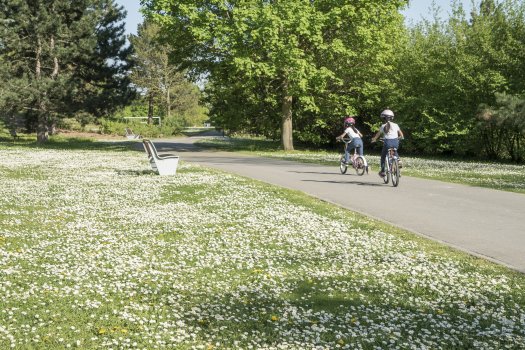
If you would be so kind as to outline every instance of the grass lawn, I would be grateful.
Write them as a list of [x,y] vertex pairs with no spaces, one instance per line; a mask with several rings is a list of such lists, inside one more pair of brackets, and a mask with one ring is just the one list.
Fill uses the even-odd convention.
[[[515,192],[525,193],[525,165],[506,164],[486,162],[448,160],[417,158],[403,155],[401,145],[400,154],[403,161],[403,174],[410,176],[483,187]],[[214,148],[229,151],[237,151],[253,153],[261,156],[321,164],[332,165],[338,168],[340,154],[335,152],[298,150],[290,152],[285,152],[279,149],[279,142],[248,138],[216,139],[211,138],[199,141],[198,145],[208,148]],[[372,172],[378,172],[380,168],[380,157],[364,152],[368,162],[372,168]]]
[[59,142],[43,147],[9,143],[0,144],[0,176],[2,180],[0,203],[0,349],[424,349],[525,349],[525,276],[489,262],[476,258],[298,193],[181,161],[177,176],[160,177],[151,172],[145,153],[129,150],[126,143],[78,142],[64,146]]

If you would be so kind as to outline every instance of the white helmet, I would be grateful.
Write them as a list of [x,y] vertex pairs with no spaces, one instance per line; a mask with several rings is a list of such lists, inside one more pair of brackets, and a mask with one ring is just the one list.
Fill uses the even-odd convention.
[[393,120],[394,118],[394,112],[389,109],[384,109],[386,110],[382,111],[380,116],[382,119],[389,120]]

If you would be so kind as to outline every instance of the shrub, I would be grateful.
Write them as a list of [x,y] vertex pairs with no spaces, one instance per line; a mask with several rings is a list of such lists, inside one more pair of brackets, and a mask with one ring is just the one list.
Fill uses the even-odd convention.
[[152,138],[166,137],[175,135],[180,134],[182,127],[176,124],[163,124],[162,126],[154,125],[150,125],[138,122],[128,122],[128,123],[117,121],[105,120],[101,120],[100,124],[101,124],[100,130],[102,134],[120,135],[124,135],[125,131],[127,127],[131,128],[135,134],[139,134],[143,136],[143,137]]

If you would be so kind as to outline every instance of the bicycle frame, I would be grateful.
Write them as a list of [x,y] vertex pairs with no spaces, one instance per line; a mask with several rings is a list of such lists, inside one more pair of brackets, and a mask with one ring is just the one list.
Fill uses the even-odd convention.
[[392,186],[397,187],[399,184],[400,173],[399,162],[399,158],[396,154],[397,148],[388,148],[387,155],[385,161],[385,175],[383,179],[385,183],[388,183],[391,178],[392,181]]
[[[354,148],[353,156],[352,154],[349,159],[353,168],[354,168],[358,176],[364,175],[365,170],[368,174],[368,165],[365,157],[358,154],[357,152],[357,148]],[[340,163],[340,170],[342,174],[345,174],[347,170],[349,164],[344,162],[346,152],[349,146],[348,146],[351,140],[346,138],[340,140],[345,143],[343,155],[341,156]]]

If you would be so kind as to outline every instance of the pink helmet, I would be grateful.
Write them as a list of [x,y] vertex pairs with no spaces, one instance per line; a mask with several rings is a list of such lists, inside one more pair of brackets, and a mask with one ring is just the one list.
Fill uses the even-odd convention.
[[346,117],[344,121],[345,125],[349,126],[350,125],[354,125],[355,123],[355,119],[352,117]]

